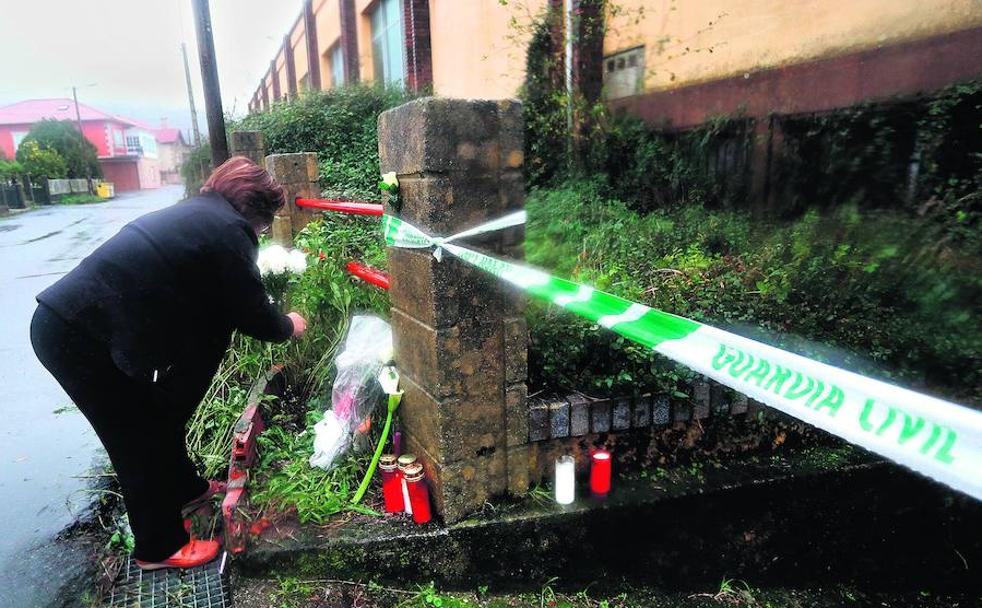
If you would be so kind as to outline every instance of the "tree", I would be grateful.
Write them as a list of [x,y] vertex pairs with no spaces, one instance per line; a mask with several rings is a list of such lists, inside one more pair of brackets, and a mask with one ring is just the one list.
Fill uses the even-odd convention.
[[23,167],[16,161],[7,161],[0,153],[0,181],[4,181],[9,180],[24,172]]
[[17,160],[23,168],[24,172],[34,180],[45,178],[52,179],[64,178],[67,174],[67,165],[64,159],[54,150],[42,147],[35,141],[29,141],[25,140],[19,147],[17,153]]
[[[24,139],[21,145],[31,141],[37,142],[41,148],[55,151],[65,162],[68,178],[83,178],[87,176],[86,166],[88,166],[88,174],[94,177],[101,177],[101,171],[97,157],[97,151],[94,145],[81,135],[76,124],[66,120],[62,121],[51,119],[46,119],[34,124]],[[21,155],[18,150],[18,161]]]

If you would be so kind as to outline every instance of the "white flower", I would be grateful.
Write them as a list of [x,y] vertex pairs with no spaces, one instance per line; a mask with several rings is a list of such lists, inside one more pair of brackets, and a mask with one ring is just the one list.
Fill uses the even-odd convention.
[[307,263],[305,254],[300,249],[295,249],[290,251],[288,256],[287,267],[289,271],[295,274],[302,274],[307,269]]
[[286,249],[281,246],[276,244],[272,244],[260,250],[258,255],[257,262],[261,275],[263,276],[284,274],[288,270],[289,254]]
[[391,191],[397,191],[399,185],[397,175],[395,172],[389,172],[384,174],[383,173],[379,186],[382,190]]

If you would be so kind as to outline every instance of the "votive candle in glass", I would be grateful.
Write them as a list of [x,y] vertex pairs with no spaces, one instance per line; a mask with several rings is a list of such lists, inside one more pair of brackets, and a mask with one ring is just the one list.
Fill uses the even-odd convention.
[[597,498],[605,498],[611,489],[611,456],[609,452],[605,450],[599,450],[592,455],[592,459],[590,479],[590,485],[593,496]]
[[404,512],[408,514],[412,514],[412,506],[405,478],[406,472],[406,468],[411,465],[417,462],[415,455],[407,453],[399,456],[397,461],[401,480],[401,488],[403,496],[404,508]]
[[412,508],[413,520],[418,524],[423,524],[431,521],[430,501],[428,489],[426,484],[424,471],[421,463],[414,463],[407,466],[405,470],[405,482],[408,487],[409,497],[412,504]]
[[381,456],[378,465],[381,472],[382,479],[383,495],[385,506],[386,513],[397,513],[404,512],[404,498],[402,490],[402,477],[398,468],[397,457],[392,454],[386,454]]
[[565,505],[573,503],[575,499],[575,459],[570,455],[563,455],[556,460],[555,467],[555,499],[558,504]]

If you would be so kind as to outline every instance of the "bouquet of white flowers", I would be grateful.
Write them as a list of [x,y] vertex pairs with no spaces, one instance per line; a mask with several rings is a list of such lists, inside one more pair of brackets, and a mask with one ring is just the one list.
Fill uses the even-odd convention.
[[291,276],[303,274],[307,267],[306,255],[299,249],[288,250],[277,244],[272,244],[260,249],[258,254],[257,263],[263,281],[273,303],[282,305],[284,296]]

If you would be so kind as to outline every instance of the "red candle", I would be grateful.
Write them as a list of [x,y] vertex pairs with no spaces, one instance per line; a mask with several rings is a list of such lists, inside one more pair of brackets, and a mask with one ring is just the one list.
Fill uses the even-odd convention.
[[429,494],[424,477],[423,466],[418,463],[414,463],[405,468],[405,479],[408,489],[412,510],[413,520],[418,524],[428,523],[431,519],[430,504]]
[[604,497],[609,493],[611,485],[611,456],[609,452],[604,450],[599,450],[593,454],[590,479],[590,485],[592,494],[597,497]]
[[396,456],[390,454],[386,454],[381,457],[379,461],[379,468],[381,472],[382,478],[383,495],[386,513],[400,513],[404,511],[404,505],[401,475],[398,470]]

